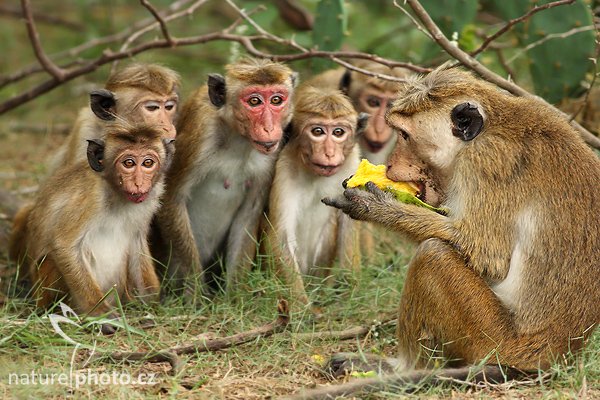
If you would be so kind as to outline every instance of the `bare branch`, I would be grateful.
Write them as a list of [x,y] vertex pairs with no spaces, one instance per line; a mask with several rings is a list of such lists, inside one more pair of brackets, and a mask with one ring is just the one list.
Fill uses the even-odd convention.
[[44,52],[39,39],[39,35],[35,26],[29,0],[21,0],[22,8],[29,37],[36,57],[45,70],[53,76],[57,81],[63,81],[65,76],[65,71],[51,61]]
[[146,0],[140,0],[141,4],[149,10],[150,12],[158,22],[162,31],[164,37],[170,45],[170,47],[175,47],[176,43],[169,33],[167,26],[165,21],[154,7]]
[[571,29],[565,32],[548,34],[539,40],[536,41],[529,44],[511,57],[507,62],[509,64],[515,61],[519,57],[530,50],[541,45],[550,40],[557,39],[564,39],[579,33],[592,30],[596,30],[598,28],[594,25],[589,25],[587,26],[579,27]]
[[[415,14],[431,34],[436,43],[450,55],[466,67],[474,71],[484,79],[495,84],[504,89],[516,95],[524,97],[536,97],[542,101],[544,100],[534,95],[512,82],[507,80],[490,70],[482,64],[448,40],[423,7],[418,0],[406,0],[413,10]],[[593,147],[600,149],[600,139],[587,130],[575,121],[571,121],[571,125],[579,131],[586,142]],[[564,112],[547,103],[557,111],[568,119]]]
[[583,101],[582,100],[581,105],[573,115],[571,115],[571,121],[575,120],[575,119],[581,112],[585,107],[589,100],[590,94],[597,80],[599,72],[598,71],[598,59],[600,56],[600,32],[596,30],[595,50],[595,54],[594,58],[590,59],[594,65],[593,76],[586,91]]
[[474,57],[484,51],[490,44],[493,41],[511,29],[515,25],[518,23],[528,19],[534,15],[534,14],[547,9],[567,4],[571,4],[575,2],[575,0],[560,0],[549,3],[540,6],[536,6],[531,9],[525,14],[517,18],[511,20],[506,23],[502,28],[492,35],[486,38],[479,48],[470,53],[471,56]]

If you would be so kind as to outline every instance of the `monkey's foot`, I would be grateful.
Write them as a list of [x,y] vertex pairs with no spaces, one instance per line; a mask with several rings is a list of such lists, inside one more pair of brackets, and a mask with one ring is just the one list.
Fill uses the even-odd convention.
[[347,353],[337,353],[332,355],[325,367],[325,373],[334,378],[338,378],[352,373],[353,372],[369,372],[373,371],[379,375],[386,373],[391,373],[395,371],[395,366],[390,363],[387,358],[384,358],[376,355]]

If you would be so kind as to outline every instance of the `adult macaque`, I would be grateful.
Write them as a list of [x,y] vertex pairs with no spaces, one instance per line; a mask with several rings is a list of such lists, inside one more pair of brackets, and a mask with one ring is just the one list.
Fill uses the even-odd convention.
[[[122,301],[138,298],[145,300],[155,300],[159,292],[159,285],[148,246],[147,237],[152,217],[158,207],[164,184],[164,174],[174,151],[172,139],[163,139],[163,130],[152,126],[125,127],[119,124],[110,124],[105,127],[104,139],[88,140],[87,159],[58,169],[41,187],[36,199],[26,213],[19,213],[14,221],[13,241],[24,240],[20,247],[26,249],[26,255],[19,255],[24,261],[34,288],[34,294],[39,307],[45,308],[64,295],[75,311],[92,315],[113,314],[114,296],[107,293],[114,289]],[[115,330],[111,325],[103,325],[103,332],[110,333]]]
[[[359,141],[362,156],[374,164],[386,164],[388,157],[393,150],[396,139],[396,135],[385,121],[385,113],[395,98],[401,82],[390,81],[369,76],[353,71],[342,69],[338,69],[325,72],[306,82],[316,87],[337,87],[349,96],[358,112],[364,112],[370,115],[369,121]],[[389,75],[403,79],[408,77],[408,72],[404,69],[387,67],[380,64],[368,61],[359,61],[356,66],[374,73]]]
[[356,219],[377,222],[391,229],[403,232],[420,244],[409,268],[401,300],[398,330],[400,360],[397,370],[427,366],[430,349],[438,351],[453,364],[498,363],[527,371],[549,368],[552,362],[580,349],[600,319],[600,259],[600,226],[595,215],[600,203],[600,161],[564,118],[537,100],[513,96],[458,69],[436,71],[406,83],[387,115],[387,121],[400,135],[386,175],[392,180],[419,182],[423,199],[434,205],[442,204],[451,210],[447,217],[416,206],[399,203],[370,183],[367,190],[347,189],[342,197],[323,200]]
[[137,124],[144,123],[157,126],[162,131],[165,138],[175,138],[176,134],[174,123],[177,113],[179,75],[171,69],[155,64],[133,64],[109,76],[104,89],[95,90],[90,93],[90,106],[82,109],[67,140],[53,161],[52,170],[68,164],[84,160],[86,156],[87,140],[96,139],[102,139],[107,122],[118,120],[124,123]]
[[337,89],[321,89],[304,85],[295,94],[294,115],[291,125],[291,139],[282,151],[276,164],[274,182],[270,192],[267,228],[267,247],[272,252],[278,272],[291,287],[293,298],[307,305],[309,300],[304,287],[303,275],[313,274],[333,283],[331,271],[334,261],[338,258],[341,269],[357,270],[361,264],[356,223],[338,210],[323,206],[319,200],[325,196],[334,196],[342,192],[341,182],[356,170],[359,162],[359,151],[356,140],[358,131],[366,124],[368,116],[364,114],[358,117],[349,99]]
[[182,108],[177,129],[179,133],[173,166],[167,177],[168,186],[161,210],[158,214],[153,249],[158,259],[168,266],[168,275],[176,281],[174,287],[181,288],[185,282],[190,287],[203,282],[206,269],[222,261],[225,267],[228,287],[232,287],[239,274],[249,266],[255,254],[259,219],[264,209],[284,128],[291,121],[292,109],[291,98],[297,75],[284,65],[265,60],[245,59],[226,66],[226,75],[209,74],[208,83],[192,94]]

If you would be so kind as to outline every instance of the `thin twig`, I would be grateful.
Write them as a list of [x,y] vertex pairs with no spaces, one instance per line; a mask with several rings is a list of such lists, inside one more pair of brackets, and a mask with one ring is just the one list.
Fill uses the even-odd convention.
[[594,24],[581,27],[577,27],[561,33],[554,33],[545,35],[544,37],[536,41],[529,44],[525,47],[513,55],[507,62],[509,65],[513,62],[519,57],[530,50],[541,45],[550,40],[557,39],[564,39],[579,33],[592,30],[597,30],[597,28]]
[[29,0],[21,0],[22,9],[28,34],[36,57],[45,70],[53,76],[57,81],[63,81],[66,74],[64,70],[56,65],[48,58],[43,49],[40,42],[39,35],[35,26]]
[[295,339],[308,341],[317,340],[346,340],[360,338],[367,336],[371,332],[378,329],[383,326],[394,326],[397,322],[397,316],[384,321],[379,324],[374,324],[366,326],[357,326],[338,331],[322,331],[291,334],[290,336]]
[[[61,26],[68,29],[80,32],[85,29],[84,25],[79,23],[67,20],[62,18],[40,13],[33,13],[34,19],[39,22],[48,24],[54,26]],[[23,12],[19,7],[15,8],[5,5],[0,5],[0,15],[5,15],[11,17],[19,18],[23,18]]]
[[[524,97],[535,97],[544,102],[568,119],[565,113],[524,89],[490,70],[478,61],[449,41],[442,32],[419,2],[418,0],[406,0],[413,10],[416,15],[431,34],[436,43],[450,55],[466,67],[472,70],[478,74],[484,79],[499,86],[513,94]],[[593,147],[600,149],[600,138],[597,137],[575,121],[571,121],[571,125],[578,130],[585,141]]]
[[482,52],[495,40],[503,34],[510,30],[516,24],[530,18],[535,14],[541,11],[551,8],[567,4],[571,4],[575,2],[575,0],[560,0],[538,6],[536,6],[531,9],[525,14],[517,18],[513,19],[509,21],[500,29],[495,33],[486,38],[479,48],[471,52],[470,55],[474,57]]
[[593,72],[593,76],[586,91],[584,98],[580,106],[575,113],[571,116],[570,121],[573,121],[581,112],[585,107],[586,104],[588,103],[590,94],[596,82],[598,75],[598,59],[600,56],[600,32],[596,30],[595,51],[595,57],[590,59],[594,66]]
[[160,27],[164,37],[170,45],[170,47],[175,47],[176,43],[170,34],[167,27],[165,20],[161,16],[153,5],[146,0],[140,0],[141,4],[148,9],[160,25]]

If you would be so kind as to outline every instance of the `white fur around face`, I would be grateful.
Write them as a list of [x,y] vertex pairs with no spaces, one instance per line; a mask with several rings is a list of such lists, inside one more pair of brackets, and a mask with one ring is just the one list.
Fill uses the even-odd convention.
[[[151,219],[159,204],[158,199],[162,190],[162,184],[158,184],[153,190],[148,199],[139,204],[130,203],[120,204],[101,213],[90,222],[83,236],[79,242],[79,260],[82,264],[92,275],[104,293],[110,290],[112,286],[126,283],[127,268],[123,267],[128,260],[128,256],[139,257],[141,251],[140,244],[146,241],[148,231]],[[117,286],[118,293],[122,293],[125,288]],[[108,302],[115,300],[109,296]],[[148,253],[140,256],[148,257]]]
[[210,169],[202,180],[194,183],[187,204],[191,225],[201,256],[201,262],[206,263],[224,239],[235,216],[246,198],[251,186],[257,184],[257,177],[269,176],[276,158],[272,155],[265,155],[254,149],[247,139],[236,134],[232,136],[229,142],[221,149],[212,155],[203,163]]
[[321,199],[325,197],[337,197],[343,193],[342,182],[356,171],[359,161],[357,145],[338,172],[330,177],[318,176],[305,168],[297,169],[297,163],[288,161],[294,157],[289,154],[283,154],[277,164],[276,179],[279,190],[285,194],[285,205],[279,205],[275,208],[280,212],[276,217],[280,224],[276,229],[281,230],[280,237],[285,238],[285,245],[294,257],[295,261],[303,274],[310,274],[313,267],[318,266],[323,267],[323,258],[331,250],[323,247],[327,239],[336,234],[332,231],[337,228],[338,210],[322,204]]
[[532,250],[535,239],[538,222],[533,208],[526,208],[517,215],[515,227],[516,239],[510,261],[509,271],[505,279],[501,282],[492,287],[493,290],[502,303],[509,309],[513,311],[517,310],[519,304],[521,293],[521,285],[523,278],[523,273]]

